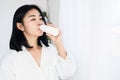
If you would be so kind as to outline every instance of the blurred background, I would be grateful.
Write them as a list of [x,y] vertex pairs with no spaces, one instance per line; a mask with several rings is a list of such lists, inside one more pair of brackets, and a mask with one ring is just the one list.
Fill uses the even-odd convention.
[[1,0],[0,3],[0,38],[0,62],[1,62],[5,55],[10,53],[9,52],[9,41],[11,33],[12,27],[12,21],[15,10],[20,6],[24,4],[35,4],[39,6],[42,10],[46,12],[48,17],[50,21],[51,22],[60,28],[63,36],[63,39],[66,49],[73,54],[76,60],[77,68],[76,74],[69,79],[66,80],[120,80],[120,29],[120,1],[118,0],[11,0],[13,1],[7,0]]

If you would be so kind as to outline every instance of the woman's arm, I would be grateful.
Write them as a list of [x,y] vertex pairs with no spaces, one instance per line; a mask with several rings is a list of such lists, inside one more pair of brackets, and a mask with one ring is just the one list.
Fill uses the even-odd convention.
[[[58,55],[58,59],[56,67],[57,72],[61,79],[65,79],[73,75],[76,69],[76,65],[75,61],[73,57],[70,53],[68,53],[64,47],[61,37],[61,33],[60,31],[58,36],[53,36],[49,34],[47,34],[50,38],[55,46],[57,50]],[[49,25],[49,26],[53,26],[54,28],[54,25],[50,24]]]
[[[67,54],[62,41],[61,37],[61,33],[60,30],[58,36],[53,36],[49,34],[47,34],[50,38],[56,47],[57,51],[58,51],[58,55],[65,59],[66,59]],[[50,26],[55,27],[53,24],[47,24]]]

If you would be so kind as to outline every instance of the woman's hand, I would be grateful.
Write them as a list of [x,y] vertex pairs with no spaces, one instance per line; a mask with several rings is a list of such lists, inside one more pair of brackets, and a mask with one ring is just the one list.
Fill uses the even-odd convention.
[[[61,35],[61,33],[59,29],[59,34],[56,36],[51,35],[47,33],[47,35],[52,41],[55,45],[60,45],[58,44],[62,42]],[[54,25],[49,23],[46,25],[53,27],[58,28]]]

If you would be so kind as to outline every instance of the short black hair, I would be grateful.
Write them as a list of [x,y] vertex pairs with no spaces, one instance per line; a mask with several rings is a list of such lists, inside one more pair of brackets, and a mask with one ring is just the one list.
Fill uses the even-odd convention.
[[[9,45],[10,49],[16,50],[17,51],[21,51],[22,50],[22,46],[25,46],[27,48],[31,48],[33,47],[29,45],[22,31],[17,28],[16,24],[17,22],[22,23],[23,23],[23,18],[25,17],[26,13],[32,9],[34,9],[38,10],[42,17],[42,19],[46,25],[46,22],[44,18],[43,14],[41,10],[38,6],[33,4],[31,5],[25,4],[27,5],[24,5],[18,8],[15,13],[13,19],[13,26],[12,24],[13,27],[11,36]],[[42,47],[42,42],[47,48],[49,46],[48,41],[49,43],[48,38],[48,36],[47,38],[45,31],[42,36],[38,37],[38,45]]]

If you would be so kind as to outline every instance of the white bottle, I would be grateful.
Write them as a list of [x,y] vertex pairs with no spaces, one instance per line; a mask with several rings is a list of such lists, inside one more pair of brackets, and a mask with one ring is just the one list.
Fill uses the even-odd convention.
[[56,36],[60,33],[59,32],[58,28],[53,27],[45,25],[41,25],[40,28],[43,32],[45,32],[54,36]]

